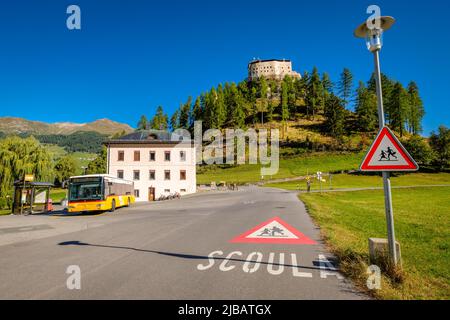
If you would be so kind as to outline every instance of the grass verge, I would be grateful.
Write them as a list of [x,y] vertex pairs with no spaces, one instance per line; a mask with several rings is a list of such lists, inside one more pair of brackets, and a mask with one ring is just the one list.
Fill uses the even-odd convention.
[[0,209],[0,216],[4,215],[8,215],[11,214],[11,210],[5,210],[7,209],[3,210],[5,209]]
[[[382,277],[382,286],[380,290],[369,291],[373,296],[380,299],[450,299],[450,240],[448,233],[450,226],[450,187],[433,188],[401,189],[393,191],[393,200],[396,236],[401,245],[403,264],[403,283],[395,283],[385,276]],[[324,238],[330,249],[339,258],[341,271],[350,278],[361,288],[366,288],[368,259],[368,237],[386,238],[386,223],[385,219],[383,191],[356,191],[356,192],[301,194],[300,198],[306,205],[310,214],[320,227]]]
[[[383,186],[381,175],[344,174],[332,175],[331,184],[328,176],[324,177],[326,181],[321,183],[323,190],[330,189],[360,188],[381,187]],[[412,173],[408,174],[399,174],[391,176],[391,180],[392,186],[403,186],[450,185],[450,173]],[[292,181],[280,183],[266,184],[265,187],[271,187],[289,190],[306,190],[306,181],[301,180],[299,181]],[[320,184],[318,180],[312,178],[311,190],[320,190]]]
[[[312,153],[293,158],[280,159],[278,174],[271,176],[264,177],[265,180],[285,178],[302,176],[320,171],[325,172],[331,172],[352,170],[357,169],[364,154],[358,153]],[[242,165],[226,167],[214,166],[203,166],[198,169],[197,180],[197,184],[208,184],[213,181],[224,181],[232,183],[239,183],[256,182],[261,181],[261,165],[244,164]]]

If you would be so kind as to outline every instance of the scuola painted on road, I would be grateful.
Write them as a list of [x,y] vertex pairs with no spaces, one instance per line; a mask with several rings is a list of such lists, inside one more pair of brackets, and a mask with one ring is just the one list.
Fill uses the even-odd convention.
[[[311,278],[314,276],[309,272],[302,272],[298,262],[297,255],[293,253],[290,254],[290,263],[287,261],[285,253],[279,253],[278,256],[273,252],[269,253],[268,261],[263,261],[264,255],[260,252],[250,252],[244,260],[244,254],[240,251],[234,251],[226,255],[225,256],[223,251],[212,251],[208,256],[208,264],[198,264],[197,269],[201,271],[205,271],[212,268],[217,264],[220,271],[224,272],[228,272],[233,270],[240,265],[242,265],[242,271],[249,274],[254,273],[261,269],[266,268],[267,272],[271,275],[277,276],[290,269],[293,277],[306,278]],[[320,273],[320,278],[326,278],[329,276],[335,276],[339,279],[343,279],[342,275],[339,274],[337,268],[323,255],[319,255],[318,258]]]

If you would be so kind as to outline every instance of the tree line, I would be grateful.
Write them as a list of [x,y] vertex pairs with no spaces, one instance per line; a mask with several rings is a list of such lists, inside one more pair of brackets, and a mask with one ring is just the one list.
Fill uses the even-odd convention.
[[[137,125],[137,129],[176,129],[181,128],[192,130],[194,121],[203,121],[203,129],[242,128],[275,121],[282,124],[281,128],[285,129],[287,121],[294,121],[303,115],[312,120],[319,114],[325,117],[323,133],[339,138],[348,133],[353,126],[356,132],[376,132],[378,118],[375,79],[373,75],[366,83],[360,81],[355,90],[353,75],[346,67],[335,84],[327,72],[320,74],[315,66],[311,72],[305,72],[300,79],[287,76],[282,80],[277,80],[262,78],[253,81],[227,82],[212,88],[194,99],[190,97],[169,117],[164,111],[162,106],[158,107],[155,115],[150,120],[143,114]],[[386,124],[402,136],[407,132],[411,134],[419,134],[422,130],[422,122],[425,112],[417,84],[411,81],[406,88],[400,83],[383,74],[382,79]],[[354,105],[354,112],[348,108]]]
[[52,144],[57,145],[64,148],[68,152],[77,152],[98,153],[101,149],[103,143],[108,139],[108,135],[101,134],[97,132],[89,132],[81,131],[66,135],[61,134],[55,135],[56,134],[46,135],[37,135],[36,139],[42,143],[48,144]]
[[[110,136],[93,131],[78,131],[68,135],[60,134],[33,135],[32,133],[21,133],[16,135],[22,138],[33,137],[43,144],[51,144],[59,146],[63,148],[70,153],[79,152],[94,153],[98,153],[101,151],[103,143],[110,138],[112,139],[120,137],[126,134],[125,130],[115,133],[114,135]],[[9,136],[9,135],[3,132],[0,132],[0,139]]]
[[[77,169],[73,158],[67,155],[58,159],[53,159],[51,154],[46,147],[33,137],[22,138],[18,136],[7,136],[0,139],[0,209],[10,206],[12,199],[13,185],[15,181],[23,179],[25,174],[33,174],[36,181],[44,181],[53,182],[57,185],[74,175]],[[406,147],[417,161],[421,164],[431,164],[437,169],[441,170],[450,168],[450,128],[441,125],[437,132],[432,132],[428,142],[416,135],[413,136],[404,143]],[[86,174],[106,173],[106,149],[104,146],[96,158],[96,159],[89,163]]]

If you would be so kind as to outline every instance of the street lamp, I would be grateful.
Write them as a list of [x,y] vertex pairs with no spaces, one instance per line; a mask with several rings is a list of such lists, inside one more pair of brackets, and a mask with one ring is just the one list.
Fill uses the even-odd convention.
[[359,38],[365,38],[367,46],[369,51],[373,52],[381,50],[382,46],[382,40],[383,32],[391,28],[395,21],[394,17],[386,16],[375,18],[374,25],[369,25],[369,22],[367,21],[362,24],[354,31],[354,35]]
[[[388,16],[383,16],[379,17],[376,17],[372,20],[369,19],[358,27],[354,32],[354,36],[360,38],[365,38],[368,50],[374,54],[376,87],[378,108],[379,126],[381,131],[385,125],[385,120],[383,108],[383,102],[380,65],[379,53],[383,45],[383,34],[386,30],[390,29],[395,22],[395,18]],[[398,258],[396,246],[394,227],[390,177],[390,173],[386,171],[382,171],[385,200],[385,206],[387,225],[389,250],[392,266],[397,266],[398,262]]]

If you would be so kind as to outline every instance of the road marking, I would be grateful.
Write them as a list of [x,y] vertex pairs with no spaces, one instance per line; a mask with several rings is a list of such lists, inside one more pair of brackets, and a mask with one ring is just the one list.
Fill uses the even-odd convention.
[[230,241],[232,243],[255,243],[288,244],[301,244],[314,245],[316,242],[307,237],[296,229],[278,217],[275,217],[249,230]]
[[[219,270],[223,272],[228,272],[235,269],[240,264],[242,264],[242,271],[248,274],[254,273],[261,269],[261,265],[267,265],[266,269],[269,274],[274,276],[278,276],[284,273],[287,269],[292,269],[292,276],[296,278],[313,278],[313,273],[300,271],[303,268],[316,268],[314,267],[303,267],[298,264],[297,256],[294,252],[290,254],[290,262],[286,262],[284,253],[277,254],[272,252],[269,253],[268,261],[263,263],[263,253],[259,252],[252,252],[245,258],[243,258],[244,254],[240,251],[233,251],[225,256],[223,251],[212,251],[208,256],[208,262],[206,265],[202,264],[197,264],[197,270],[204,271],[213,268],[215,262],[219,262]],[[319,255],[319,266],[317,270],[320,274],[320,278],[326,279],[329,276],[335,276],[339,279],[343,279],[338,270],[324,255]]]
[[278,264],[278,270],[274,270],[274,264],[275,253],[271,252],[269,255],[269,263],[267,267],[267,270],[270,274],[275,275],[279,275],[283,273],[284,269],[284,253],[280,253],[280,258]]
[[333,266],[333,265],[324,255],[320,254],[319,257],[320,275],[320,277],[324,279],[328,277],[329,276],[335,276],[342,281],[343,277],[343,276],[337,272],[339,270]]
[[[257,272],[261,264],[261,262],[263,258],[263,254],[259,252],[253,252],[249,254],[246,261],[243,266],[243,271],[247,273],[252,273]],[[253,262],[254,264],[253,268],[250,268],[250,266]],[[256,256],[256,261],[254,257],[254,256]]]
[[312,273],[302,272],[299,271],[297,259],[296,254],[291,254],[291,259],[293,267],[293,276],[295,277],[299,277],[312,278]]
[[228,255],[225,259],[221,264],[219,267],[220,270],[225,272],[233,270],[235,267],[234,265],[230,266],[227,266],[227,264],[232,257],[233,255],[242,256],[242,252],[238,251],[234,251],[229,254]]
[[209,264],[205,266],[201,265],[202,264],[197,265],[197,269],[201,271],[207,270],[213,266],[215,262],[214,257],[216,255],[223,255],[223,251],[212,251],[208,256]]

